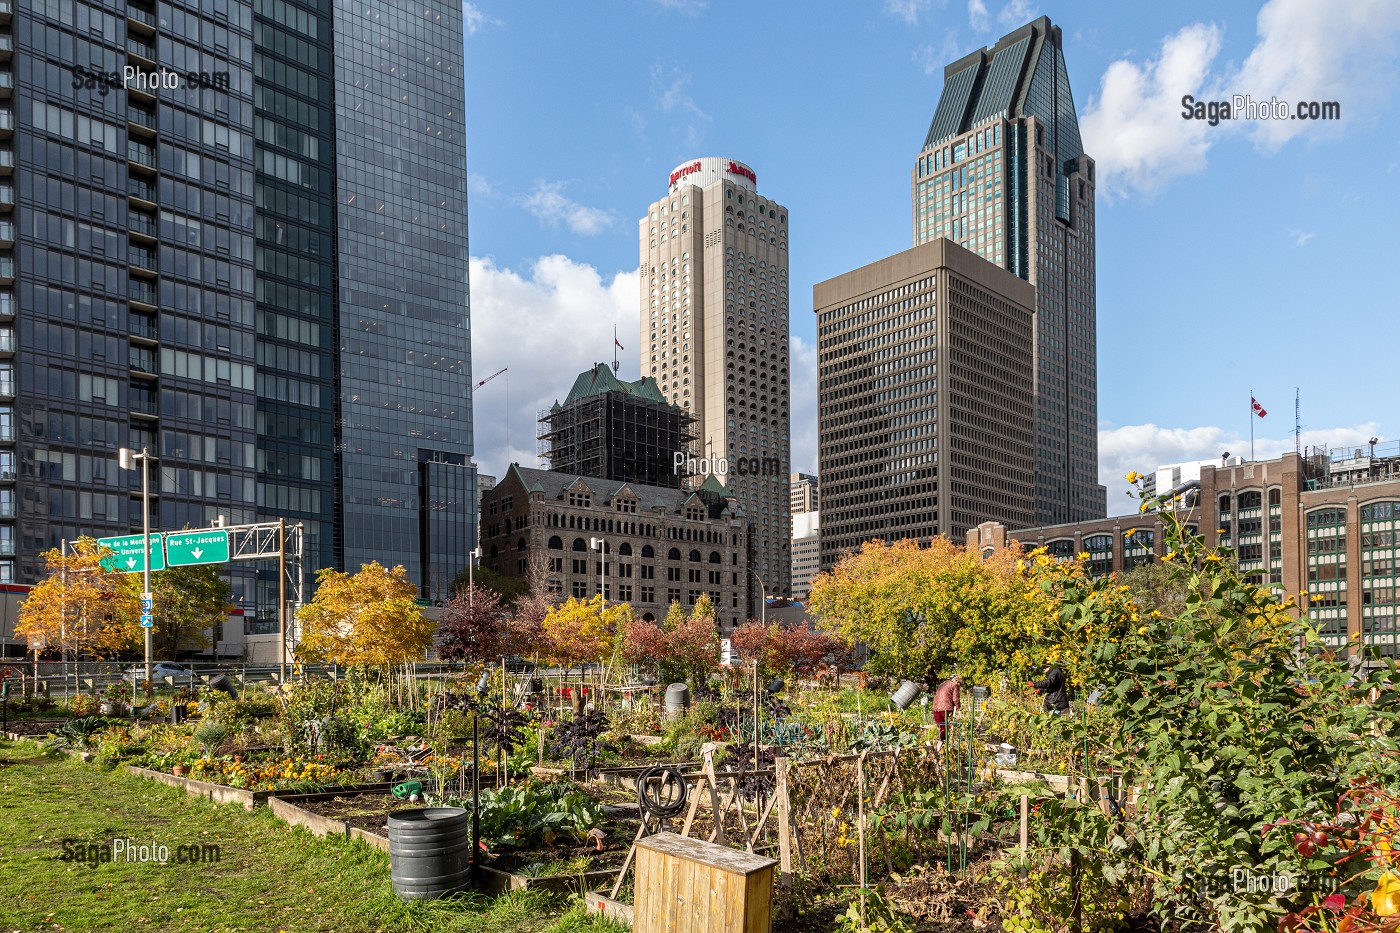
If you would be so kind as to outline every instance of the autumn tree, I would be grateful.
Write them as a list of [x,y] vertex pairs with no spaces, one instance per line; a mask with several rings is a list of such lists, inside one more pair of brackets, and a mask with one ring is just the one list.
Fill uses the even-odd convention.
[[153,574],[153,644],[156,657],[173,657],[180,647],[208,647],[216,625],[225,619],[231,608],[232,586],[220,577],[215,566],[171,567]]
[[584,600],[571,597],[564,603],[549,610],[542,622],[543,636],[551,657],[565,667],[603,660],[611,650],[615,634],[631,617],[631,607],[626,603],[605,604],[601,594]]
[[459,589],[446,603],[439,629],[440,639],[438,653],[443,660],[473,662],[491,661],[508,653],[506,646],[508,640],[507,613],[502,596],[496,591],[475,585]]
[[761,673],[770,676],[786,675],[795,671],[812,670],[826,663],[849,663],[850,650],[839,637],[819,631],[804,623],[770,623],[766,625],[759,621],[751,619],[730,634],[731,648],[743,663],[752,664],[755,659],[759,660]]
[[345,667],[379,667],[420,660],[433,643],[434,624],[425,618],[415,601],[417,589],[408,579],[404,566],[389,569],[373,561],[353,575],[326,568],[318,572],[316,597],[296,613],[302,635],[297,650],[307,661],[332,661]]
[[135,647],[144,638],[140,626],[139,575],[119,573],[103,566],[101,560],[111,553],[89,536],[78,540],[66,554],[56,548],[42,553],[48,575],[34,586],[20,606],[15,633],[26,640],[36,655],[46,651],[59,651],[65,656],[79,657],[110,656]]
[[846,555],[833,570],[815,579],[808,606],[823,627],[851,643],[865,643],[872,655],[867,670],[921,682],[931,688],[956,668],[971,682],[997,683],[1004,676],[1014,682],[1024,680],[1043,664],[1049,646],[1042,631],[1054,614],[1054,603],[1017,566],[1023,559],[1015,549],[1002,549],[986,559],[939,536],[924,548],[909,540],[891,544],[871,540],[859,551]]
[[707,596],[701,596],[689,615],[678,603],[673,603],[663,623],[642,619],[634,619],[628,624],[623,641],[623,655],[626,660],[656,675],[659,680],[667,682],[683,680],[698,686],[718,667],[719,641],[715,609]]
[[549,643],[545,636],[543,622],[550,610],[554,608],[555,602],[545,593],[530,592],[518,600],[511,609],[507,621],[505,653],[528,657],[536,657],[549,652]]

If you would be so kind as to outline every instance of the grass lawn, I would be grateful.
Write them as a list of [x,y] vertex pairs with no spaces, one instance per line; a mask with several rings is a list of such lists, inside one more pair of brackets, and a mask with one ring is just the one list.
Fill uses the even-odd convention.
[[[151,930],[369,933],[373,931],[490,931],[494,933],[611,933],[622,928],[586,915],[580,905],[521,891],[493,900],[476,894],[435,902],[403,903],[391,891],[388,855],[359,842],[318,838],[278,821],[264,808],[252,812],[191,797],[182,791],[116,771],[106,772],[65,757],[45,757],[34,744],[0,742],[0,932]],[[91,864],[62,860],[67,839],[70,853],[90,843],[110,851],[113,838],[168,847],[169,864],[114,861]],[[175,864],[176,847],[190,845],[217,844],[220,860],[207,864]]]

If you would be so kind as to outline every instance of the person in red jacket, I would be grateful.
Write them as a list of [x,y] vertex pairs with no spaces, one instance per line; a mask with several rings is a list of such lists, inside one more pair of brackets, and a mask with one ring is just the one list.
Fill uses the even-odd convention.
[[934,696],[932,706],[934,718],[939,728],[939,742],[945,741],[949,727],[948,721],[952,713],[960,707],[960,690],[962,679],[960,674],[954,674],[951,678],[942,683],[937,689]]

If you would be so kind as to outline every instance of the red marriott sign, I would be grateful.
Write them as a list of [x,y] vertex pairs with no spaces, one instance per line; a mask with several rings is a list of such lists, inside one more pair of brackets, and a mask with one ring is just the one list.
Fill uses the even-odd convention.
[[756,174],[749,168],[733,161],[728,161],[727,172],[747,179],[756,185]]
[[678,180],[693,173],[701,170],[701,163],[697,161],[677,169],[670,175],[670,185],[674,186]]

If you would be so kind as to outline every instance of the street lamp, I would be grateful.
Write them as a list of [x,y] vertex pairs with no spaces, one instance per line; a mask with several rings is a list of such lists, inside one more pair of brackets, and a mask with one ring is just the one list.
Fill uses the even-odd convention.
[[759,575],[755,573],[754,578],[760,584],[761,598],[761,614],[760,621],[766,628],[766,588],[762,579]]
[[476,561],[481,555],[481,548],[478,546],[469,553],[469,608],[474,607],[474,565]]
[[[149,486],[149,462],[153,457],[144,446],[139,453],[127,448],[119,449],[119,467],[125,470],[135,469],[136,460],[141,462],[144,563],[143,572],[142,612],[143,616],[153,615],[153,599],[151,585],[150,495]],[[152,650],[153,646],[153,629],[143,617],[144,639],[145,679],[148,684],[153,678]]]
[[598,552],[599,584],[599,594],[605,605],[606,601],[606,596],[604,591],[605,583],[605,540],[598,537],[593,537],[589,540],[591,549]]

